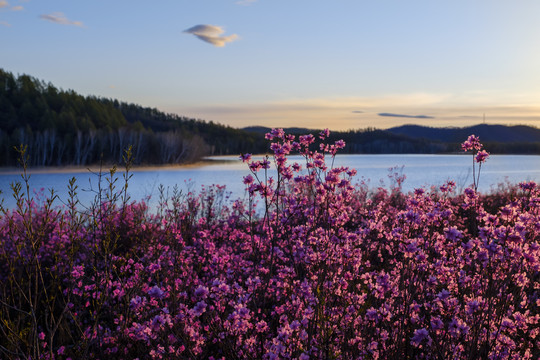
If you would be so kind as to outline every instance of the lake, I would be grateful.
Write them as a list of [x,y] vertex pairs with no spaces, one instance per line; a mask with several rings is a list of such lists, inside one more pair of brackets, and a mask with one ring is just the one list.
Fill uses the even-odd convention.
[[[356,177],[357,182],[366,181],[370,187],[388,186],[392,183],[388,176],[390,167],[407,176],[403,186],[403,191],[410,191],[416,188],[441,184],[450,179],[456,182],[458,189],[462,189],[472,184],[472,155],[388,155],[338,155],[333,166],[346,166],[357,169],[358,173]],[[160,184],[170,193],[176,184],[184,193],[189,189],[199,191],[202,185],[208,186],[213,184],[226,185],[227,190],[232,193],[231,197],[236,198],[245,196],[242,177],[250,173],[246,164],[239,161],[237,156],[210,157],[201,164],[179,167],[140,168],[133,171],[133,176],[130,180],[128,190],[132,200],[150,199],[150,205],[155,206],[158,202]],[[532,180],[540,182],[540,156],[518,155],[492,155],[482,167],[479,188],[482,192],[488,192],[496,188],[497,184],[504,182],[517,183],[521,181]],[[68,181],[74,176],[77,180],[79,198],[83,204],[89,204],[96,194],[90,190],[97,188],[97,176],[85,170],[61,171],[31,171],[30,187],[39,194],[42,188],[47,195],[49,189],[54,189],[58,194],[60,200],[66,202]],[[15,202],[11,194],[10,184],[22,180],[17,172],[0,171],[0,187],[5,208],[13,208]],[[291,156],[289,161],[297,161],[302,164],[302,158],[298,156]],[[118,187],[123,184],[122,174],[118,173]]]

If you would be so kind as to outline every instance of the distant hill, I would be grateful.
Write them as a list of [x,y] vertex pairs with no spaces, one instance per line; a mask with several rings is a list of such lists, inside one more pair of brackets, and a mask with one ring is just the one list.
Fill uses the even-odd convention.
[[387,129],[386,131],[393,134],[406,137],[412,140],[436,141],[442,144],[446,144],[447,148],[455,148],[471,134],[478,136],[489,152],[496,154],[540,154],[540,129],[534,127],[522,125],[511,126],[482,124],[473,126],[460,128],[441,128],[427,127],[415,125],[406,125]]
[[520,142],[525,143],[531,143],[540,142],[540,129],[534,127],[522,125],[511,126],[497,125],[481,124],[475,126],[459,128],[441,128],[427,127],[416,125],[405,125],[388,129],[385,131],[398,135],[403,135],[415,139],[424,139],[435,140],[443,142],[462,142],[468,135],[473,134],[479,137],[482,142],[516,143]]
[[[405,125],[384,130],[369,128],[360,130],[340,131],[331,132],[331,140],[343,139],[348,144],[342,152],[347,153],[370,153],[374,154],[391,153],[450,153],[461,152],[460,144],[471,134],[478,136],[489,152],[503,154],[540,154],[540,129],[525,125],[511,126],[482,124],[474,126],[459,128],[438,128],[415,125]],[[321,130],[299,128],[285,128],[286,133],[298,134],[309,133],[315,134]],[[270,128],[258,126],[253,126],[242,129],[251,132],[261,134],[268,132]]]
[[[285,129],[286,133],[290,134],[299,135],[319,132],[322,130],[314,129],[303,128],[293,127],[289,127]],[[248,126],[241,129],[248,132],[260,134],[264,135],[272,130],[273,129],[269,127],[259,126]]]

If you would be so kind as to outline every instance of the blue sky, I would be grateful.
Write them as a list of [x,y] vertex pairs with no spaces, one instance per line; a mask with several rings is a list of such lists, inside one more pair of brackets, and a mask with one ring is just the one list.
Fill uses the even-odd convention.
[[385,128],[410,122],[430,126],[465,126],[482,123],[484,115],[487,123],[540,125],[540,0],[424,0],[251,0],[172,0],[148,1],[0,0],[0,67],[15,74],[28,74],[67,90],[71,89],[83,94],[114,98],[190,117],[211,120],[236,127],[259,125],[279,127],[296,126],[340,130],[370,127]]

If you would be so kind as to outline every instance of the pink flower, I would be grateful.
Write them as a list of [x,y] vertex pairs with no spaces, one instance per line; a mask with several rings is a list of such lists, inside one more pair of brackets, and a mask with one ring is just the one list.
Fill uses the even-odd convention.
[[330,132],[328,128],[325,129],[319,133],[319,137],[321,140],[325,140],[324,139],[329,137]]
[[80,265],[81,266],[74,266],[72,271],[71,274],[74,277],[72,278],[78,279],[84,275],[84,266]]
[[265,138],[268,140],[274,140],[275,138],[280,139],[284,139],[285,135],[285,133],[283,129],[281,128],[273,128],[270,133],[265,134]]
[[344,140],[341,139],[335,142],[335,146],[337,149],[341,149],[344,148],[346,144]]
[[262,167],[262,165],[260,161],[255,161],[249,164],[249,166],[250,170],[253,172],[258,172]]
[[303,135],[299,136],[299,141],[301,146],[305,146],[306,147],[315,142],[315,138],[313,135],[309,134],[307,135]]
[[480,142],[478,137],[474,135],[470,135],[468,138],[461,146],[464,151],[475,150],[479,150],[482,148],[482,144]]
[[475,158],[475,160],[477,163],[481,163],[485,162],[488,157],[489,157],[489,153],[488,152],[484,150],[480,150],[477,154]]

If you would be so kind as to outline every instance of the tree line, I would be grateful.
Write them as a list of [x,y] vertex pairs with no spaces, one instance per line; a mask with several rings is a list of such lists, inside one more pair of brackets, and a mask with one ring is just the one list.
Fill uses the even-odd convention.
[[57,88],[53,85],[27,75],[15,76],[11,73],[0,69],[0,166],[12,166],[16,164],[17,154],[14,148],[22,144],[28,147],[29,165],[38,166],[86,165],[98,163],[119,163],[125,151],[131,145],[134,164],[165,164],[193,162],[208,155],[238,154],[242,152],[262,152],[266,150],[266,143],[262,136],[212,122],[163,113],[155,109],[93,96],[83,96],[71,90],[65,91]]

